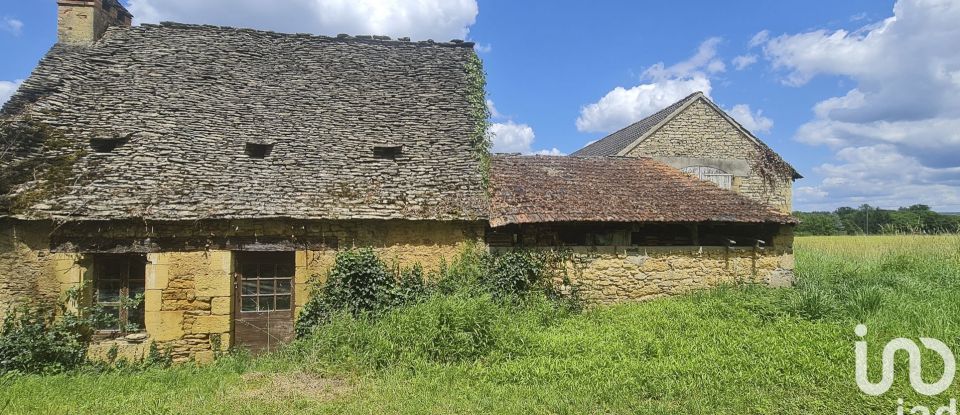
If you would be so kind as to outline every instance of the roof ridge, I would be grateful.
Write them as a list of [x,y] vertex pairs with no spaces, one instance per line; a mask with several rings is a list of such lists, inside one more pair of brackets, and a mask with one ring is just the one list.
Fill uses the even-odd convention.
[[[647,116],[629,124],[621,129],[614,131],[574,152],[570,155],[576,157],[578,153],[604,141],[608,139],[616,139],[617,135],[645,122],[662,115],[666,111],[678,105],[686,102],[696,97],[702,97],[706,95],[703,92],[698,90],[654,112]],[[669,112],[674,112],[675,108]]]
[[228,31],[257,34],[270,36],[295,37],[329,41],[336,41],[366,43],[396,44],[426,46],[457,47],[471,48],[475,47],[475,42],[456,39],[444,42],[431,39],[420,41],[413,41],[408,37],[402,37],[394,39],[389,36],[377,35],[361,35],[339,34],[335,36],[322,35],[309,33],[292,33],[241,27],[186,23],[163,21],[157,24],[141,24],[131,28],[135,30],[139,28],[148,29],[172,29],[195,30],[209,30]]

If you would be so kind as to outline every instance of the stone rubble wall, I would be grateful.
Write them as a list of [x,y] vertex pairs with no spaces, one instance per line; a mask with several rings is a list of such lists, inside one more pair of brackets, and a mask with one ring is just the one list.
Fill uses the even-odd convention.
[[733,190],[752,199],[775,207],[789,214],[792,208],[792,180],[778,180],[770,185],[757,171],[753,162],[758,156],[758,149],[752,141],[702,100],[698,100],[664,125],[630,152],[630,156],[680,157],[703,158],[736,159],[747,160],[751,167],[751,174],[746,177],[734,177]]
[[[129,360],[143,359],[152,341],[171,354],[175,362],[210,362],[215,357],[217,345],[224,351],[231,346],[233,303],[233,252],[228,250],[211,249],[205,250],[160,252],[147,254],[144,307],[147,338],[105,340],[91,347],[90,353],[93,358],[105,358],[115,346],[119,356]],[[91,284],[84,283],[93,279],[92,255],[77,253],[50,253],[49,226],[42,227],[32,222],[19,222],[0,228],[0,306],[16,300],[42,299],[53,305],[70,288],[87,287],[84,298],[92,298]],[[315,223],[325,235],[337,237],[340,249],[369,246],[391,267],[410,267],[418,263],[428,271],[437,269],[443,261],[451,261],[467,244],[479,242],[484,230],[483,222],[348,221]],[[334,262],[337,247],[321,250],[296,250],[295,303],[297,314],[307,301],[314,281],[322,282]],[[259,235],[281,235],[290,229],[281,221],[236,225],[235,229],[255,228]],[[115,237],[130,231],[119,226],[112,228],[104,226],[90,230],[103,238]],[[184,225],[181,236],[205,232]],[[91,236],[77,231],[78,236]]]
[[756,251],[751,248],[699,247],[678,247],[672,248],[625,249],[621,250],[609,249],[581,250],[574,252],[568,268],[573,270],[570,282],[577,288],[582,299],[589,304],[612,304],[631,301],[639,301],[686,293],[694,290],[715,287],[722,284],[753,283],[780,287],[792,284],[793,272],[793,254],[773,251]]
[[69,273],[73,265],[71,261],[64,261],[63,257],[51,254],[45,236],[49,234],[50,224],[33,222],[25,223],[0,220],[0,322],[11,306],[26,302],[36,302],[53,306],[59,300],[60,294],[58,276]]

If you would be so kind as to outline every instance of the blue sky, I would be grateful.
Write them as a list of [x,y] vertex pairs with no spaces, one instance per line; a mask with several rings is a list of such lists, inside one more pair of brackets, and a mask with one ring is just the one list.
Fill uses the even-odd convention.
[[[442,40],[465,37],[476,42],[487,71],[498,151],[569,153],[700,88],[807,176],[795,185],[795,207],[807,210],[868,203],[888,207],[924,202],[944,211],[960,211],[960,72],[960,28],[960,6],[937,0],[863,1],[684,1],[662,2],[614,1],[401,0],[290,0],[270,2],[251,0],[128,0],[137,22],[168,20],[241,26],[292,32],[378,34]],[[26,76],[56,39],[55,1],[4,2],[0,8],[0,101]]]

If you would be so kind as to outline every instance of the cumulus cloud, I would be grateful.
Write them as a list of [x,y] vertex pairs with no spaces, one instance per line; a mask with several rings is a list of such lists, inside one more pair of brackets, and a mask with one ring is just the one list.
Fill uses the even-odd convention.
[[490,125],[490,131],[492,137],[493,147],[492,151],[496,153],[513,153],[530,154],[553,155],[566,155],[556,148],[545,150],[532,151],[535,139],[535,133],[532,127],[526,124],[516,123],[507,116],[500,113],[492,100],[487,99],[486,104],[493,120],[500,120]]
[[773,126],[773,120],[762,115],[762,110],[752,111],[749,105],[745,104],[739,104],[726,111],[729,115],[739,122],[743,127],[755,134],[761,132],[765,133],[770,132]]
[[641,119],[671,104],[696,91],[701,91],[708,96],[712,89],[711,81],[703,75],[696,75],[690,78],[678,79],[670,79],[639,85],[629,88],[617,87],[608,93],[597,102],[583,107],[576,122],[577,129],[582,132],[601,132],[605,133],[617,130]]
[[663,62],[658,63],[645,70],[644,76],[650,79],[659,80],[678,78],[689,77],[706,72],[710,73],[723,72],[725,69],[725,65],[722,60],[716,58],[716,49],[723,39],[717,37],[713,37],[706,40],[700,44],[697,51],[693,56],[686,60],[670,66],[666,68]]
[[627,88],[620,86],[613,89],[598,101],[583,107],[576,122],[577,129],[582,132],[611,132],[637,121],[667,106],[696,91],[700,91],[709,96],[712,86],[709,75],[725,71],[725,65],[716,55],[716,50],[721,38],[711,38],[701,43],[696,53],[688,59],[667,67],[663,62],[652,65],[643,72],[642,79],[649,82]]
[[865,203],[890,208],[921,203],[944,209],[955,209],[960,206],[960,168],[937,169],[922,165],[914,158],[900,154],[894,146],[882,144],[872,146],[843,148],[837,152],[836,162],[826,163],[813,170],[824,178],[814,185],[798,187],[795,192],[796,203],[807,210],[831,210],[838,206],[857,206]]
[[20,20],[4,16],[0,21],[0,30],[13,34],[14,36],[18,36],[21,34],[24,23]]
[[[877,200],[901,203],[928,202],[934,207],[956,205],[957,184],[953,179],[954,171],[960,165],[960,105],[960,49],[944,46],[960,44],[960,32],[955,27],[960,18],[960,2],[941,0],[900,0],[895,4],[892,17],[853,31],[838,30],[834,31],[819,30],[796,34],[788,34],[764,40],[763,54],[783,75],[784,84],[799,86],[820,75],[839,76],[855,81],[856,87],[843,95],[823,100],[814,107],[814,119],[798,129],[797,140],[814,145],[825,145],[837,151],[837,163],[825,164],[816,170],[825,177],[814,193],[836,201],[862,196],[865,188],[878,193],[869,195]],[[865,173],[871,168],[888,168],[902,177],[896,181],[891,178],[880,181]]]
[[[597,102],[582,107],[576,124],[578,131],[608,133],[619,129],[654,113],[695,92],[702,91],[708,98],[713,88],[711,77],[724,71],[726,67],[722,60],[717,57],[717,46],[723,41],[719,38],[713,37],[702,42],[693,56],[681,62],[668,66],[661,62],[651,66],[643,72],[642,79],[649,81],[629,88],[619,86],[610,91]],[[769,132],[773,125],[773,120],[763,116],[761,110],[753,111],[747,104],[740,104],[727,111],[746,128],[753,132]],[[734,60],[734,64],[739,70],[756,61],[756,56],[751,55],[754,62],[744,63],[741,56]]]
[[530,153],[535,136],[534,130],[526,124],[518,124],[511,121],[500,123],[495,123],[490,126],[490,133],[492,134],[493,146],[493,151],[497,153]]
[[300,32],[333,35],[340,33],[386,35],[396,37],[409,37],[420,40],[431,39],[442,41],[467,38],[470,26],[474,24],[478,11],[476,0],[292,0],[282,1],[242,0],[128,0],[129,9],[134,16],[135,23],[154,23],[167,20],[188,23],[200,23],[253,28],[286,32]]
[[764,30],[755,34],[751,39],[748,44],[749,48],[754,48],[762,45],[769,40],[769,30]]
[[0,106],[6,103],[13,95],[17,90],[22,82],[22,80],[17,80],[13,81],[0,81]]
[[758,61],[758,56],[753,54],[743,55],[735,57],[732,61],[736,70],[743,70],[752,65]]

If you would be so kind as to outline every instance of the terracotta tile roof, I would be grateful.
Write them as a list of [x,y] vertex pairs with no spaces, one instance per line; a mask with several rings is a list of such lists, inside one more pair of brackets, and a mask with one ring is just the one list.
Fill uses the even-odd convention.
[[711,183],[699,180],[667,165],[649,158],[595,157],[586,158],[570,157],[498,155],[492,159],[490,225],[496,227],[513,224],[552,222],[670,222],[675,223],[738,222],[795,224],[796,219],[731,191],[722,189]]
[[[90,46],[55,45],[2,111],[5,118],[28,118],[59,130],[74,144],[88,153],[77,162],[73,173],[94,172],[92,181],[33,205],[29,215],[78,220],[104,220],[134,218],[158,220],[232,219],[244,218],[484,220],[487,204],[474,133],[483,122],[470,98],[475,83],[468,69],[476,56],[470,42],[395,41],[381,36],[332,37],[281,33],[223,27],[165,23],[127,28],[110,28],[102,39]],[[92,151],[94,140],[125,139],[109,152]],[[14,168],[0,160],[0,169]]]

